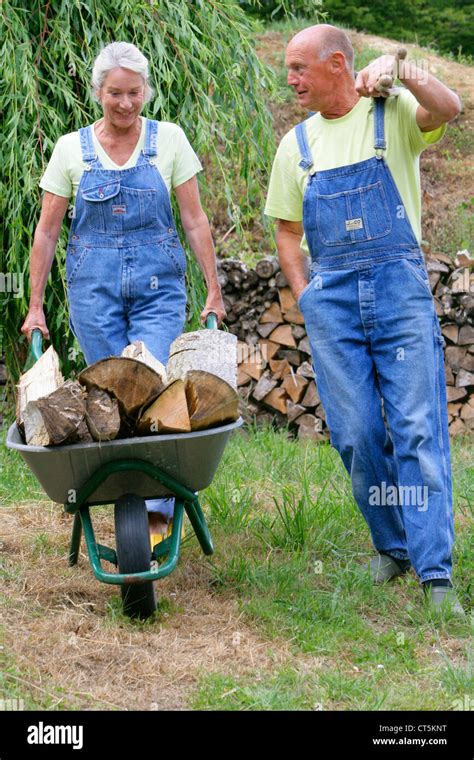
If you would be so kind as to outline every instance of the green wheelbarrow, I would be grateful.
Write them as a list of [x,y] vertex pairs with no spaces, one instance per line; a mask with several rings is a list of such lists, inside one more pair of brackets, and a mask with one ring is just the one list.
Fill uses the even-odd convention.
[[[185,511],[205,555],[213,554],[213,544],[197,493],[211,484],[230,434],[244,423],[241,418],[233,423],[198,432],[161,435],[50,447],[25,445],[15,422],[8,430],[6,446],[18,451],[51,500],[64,504],[64,510],[74,516],[69,551],[69,566],[75,565],[78,560],[81,538],[83,531],[90,563],[95,577],[101,582],[120,585],[124,611],[130,617],[147,618],[156,610],[155,582],[172,572],[178,561]],[[145,499],[175,496],[172,534],[151,548]],[[96,541],[89,507],[114,503],[116,549],[101,544]],[[35,361],[42,354],[42,333],[36,329],[32,336],[31,352]],[[115,566],[115,573],[103,568],[103,560]],[[207,321],[207,327],[216,326],[215,316]]]

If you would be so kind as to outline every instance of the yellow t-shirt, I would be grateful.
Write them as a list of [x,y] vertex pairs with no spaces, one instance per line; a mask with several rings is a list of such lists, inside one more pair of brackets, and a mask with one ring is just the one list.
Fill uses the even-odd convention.
[[[399,192],[415,235],[421,241],[421,195],[419,169],[419,155],[427,147],[437,142],[445,133],[446,125],[430,132],[422,132],[416,122],[417,100],[407,89],[400,89],[399,94],[388,98],[385,104],[385,137],[387,145],[385,158]],[[320,171],[344,166],[368,159],[375,155],[374,146],[373,99],[361,97],[353,109],[342,117],[335,119],[325,119],[319,112],[306,121],[307,136],[314,163],[309,172]],[[274,160],[264,214],[277,218],[290,221],[301,221],[303,198],[309,173],[298,166],[301,157],[294,128],[282,138]],[[307,252],[308,248],[304,235],[301,245]]]
[[[158,122],[157,156],[151,158],[160,172],[169,192],[171,187],[176,187],[188,180],[203,169],[183,130],[179,126],[169,122]],[[60,196],[68,198],[75,195],[85,167],[82,157],[79,132],[75,131],[60,137],[55,146],[50,160],[40,183],[42,189]],[[93,129],[93,139],[94,147],[104,169],[118,170],[131,168],[136,165],[140,152],[145,144],[146,119],[142,117],[142,126],[140,136],[135,149],[125,165],[119,166],[112,161],[99,142]]]

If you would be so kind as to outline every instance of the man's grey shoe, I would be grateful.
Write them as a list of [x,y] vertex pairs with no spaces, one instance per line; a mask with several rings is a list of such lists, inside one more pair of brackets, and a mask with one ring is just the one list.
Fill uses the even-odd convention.
[[370,570],[370,574],[372,581],[376,584],[382,584],[391,580],[405,573],[410,567],[409,563],[405,561],[406,567],[404,567],[396,561],[391,556],[384,554],[379,554],[371,560],[370,563],[363,565],[364,570]]
[[437,611],[448,611],[461,616],[465,616],[465,612],[459,601],[453,587],[431,585],[425,592],[429,603],[432,608]]

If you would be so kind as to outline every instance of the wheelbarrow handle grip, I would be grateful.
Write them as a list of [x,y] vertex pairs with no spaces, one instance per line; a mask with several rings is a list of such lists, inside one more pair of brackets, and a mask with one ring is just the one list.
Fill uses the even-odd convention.
[[31,341],[30,352],[34,360],[37,361],[41,356],[43,352],[43,335],[40,329],[33,329],[31,336]]
[[206,328],[211,329],[217,329],[218,326],[217,321],[217,315],[210,311],[206,318]]

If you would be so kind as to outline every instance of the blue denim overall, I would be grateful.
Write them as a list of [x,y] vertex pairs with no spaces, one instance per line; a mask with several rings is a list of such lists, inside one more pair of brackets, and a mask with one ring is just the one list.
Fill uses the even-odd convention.
[[451,577],[453,533],[451,474],[442,338],[424,260],[394,181],[383,155],[386,148],[384,132],[384,99],[377,97],[374,101],[374,157],[348,166],[310,173],[313,165],[304,122],[295,128],[301,155],[300,166],[309,173],[303,204],[303,224],[312,260],[310,282],[299,297],[299,305],[306,323],[319,393],[325,410],[332,444],[338,451],[351,478],[354,497],[368,525],[376,550],[399,559],[410,560],[421,581]]
[[94,150],[91,126],[79,130],[84,170],[77,192],[66,257],[66,274],[71,328],[78,340],[88,365],[110,355],[120,355],[124,347],[135,340],[142,340],[156,358],[166,365],[171,342],[183,331],[186,301],[185,279],[186,259],[176,231],[167,187],[158,169],[150,159],[157,154],[158,122],[147,119],[145,145],[134,168],[113,170],[104,169]]

